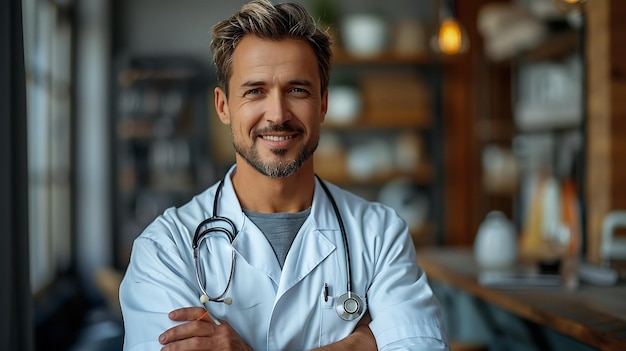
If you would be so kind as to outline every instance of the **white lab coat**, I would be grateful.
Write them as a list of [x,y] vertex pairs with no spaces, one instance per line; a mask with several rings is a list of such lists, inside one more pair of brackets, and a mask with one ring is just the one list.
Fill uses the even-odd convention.
[[[233,299],[232,305],[210,302],[205,305],[217,318],[227,320],[254,350],[304,350],[322,346],[344,338],[354,330],[357,320],[348,322],[340,319],[335,310],[335,299],[346,292],[346,256],[339,225],[329,200],[320,185],[316,184],[311,213],[299,231],[290,249],[282,270],[268,241],[255,225],[244,215],[228,175],[218,203],[218,215],[230,218],[239,230],[232,245],[236,252],[235,274],[227,295]],[[330,190],[338,205],[347,231],[352,270],[352,291],[367,299],[367,308],[372,318],[370,325],[380,350],[448,350],[447,341],[443,329],[439,305],[428,284],[424,272],[417,266],[414,249],[406,224],[389,207],[365,201],[328,183]],[[201,292],[196,281],[192,248],[192,239],[198,223],[211,216],[216,186],[212,186],[180,208],[170,208],[147,227],[134,243],[130,262],[120,289],[120,299],[126,331],[124,350],[159,350],[158,336],[176,323],[168,319],[168,312],[181,307],[201,306],[199,299]],[[231,254],[227,241],[215,236],[202,241],[200,256],[206,289],[210,296],[216,296],[224,289],[230,268]],[[328,302],[324,298],[323,289],[325,282],[329,288]]]

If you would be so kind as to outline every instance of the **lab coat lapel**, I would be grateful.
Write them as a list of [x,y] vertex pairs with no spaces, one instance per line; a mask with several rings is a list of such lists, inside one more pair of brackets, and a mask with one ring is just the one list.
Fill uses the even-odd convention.
[[338,230],[338,226],[330,204],[322,188],[316,183],[314,198],[310,215],[301,228],[292,245],[286,258],[278,291],[278,297],[295,285],[309,274],[337,248],[334,239],[333,231]]
[[280,295],[292,287],[309,274],[327,257],[335,250],[335,245],[330,241],[319,231],[315,227],[311,221],[307,221],[303,226],[291,247],[285,262],[279,287],[277,294]]
[[273,250],[264,235],[244,214],[233,187],[231,178],[232,172],[236,171],[235,165],[227,174],[219,203],[220,208],[218,213],[233,220],[238,230],[238,232],[233,242],[233,247],[238,254],[237,261],[241,258],[254,268],[262,272],[271,278],[277,285],[280,280],[281,270]]
[[264,235],[253,222],[246,218],[243,227],[233,243],[234,248],[237,252],[249,265],[262,272],[273,280],[276,287],[281,279],[281,270],[275,254],[271,246]]

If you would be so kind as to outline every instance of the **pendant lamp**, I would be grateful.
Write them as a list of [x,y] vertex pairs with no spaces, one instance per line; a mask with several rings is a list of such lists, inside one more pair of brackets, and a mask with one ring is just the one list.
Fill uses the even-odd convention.
[[469,39],[467,33],[461,23],[454,17],[454,0],[439,0],[438,5],[438,28],[431,40],[431,47],[435,52],[446,55],[454,55],[466,52],[469,48]]

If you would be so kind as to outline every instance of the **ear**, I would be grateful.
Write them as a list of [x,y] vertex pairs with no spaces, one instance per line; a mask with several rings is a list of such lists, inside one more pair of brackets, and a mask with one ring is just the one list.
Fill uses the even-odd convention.
[[220,87],[214,88],[215,106],[216,110],[219,117],[222,123],[228,125],[230,124],[230,113],[227,99],[226,95]]
[[321,121],[319,122],[324,122],[327,111],[328,105],[328,89],[327,89],[323,92],[321,102],[321,112],[320,110],[321,116]]

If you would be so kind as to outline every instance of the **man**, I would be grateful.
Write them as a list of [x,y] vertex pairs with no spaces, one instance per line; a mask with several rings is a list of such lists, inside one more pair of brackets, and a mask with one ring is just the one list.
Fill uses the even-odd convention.
[[134,244],[130,263],[120,290],[120,295],[126,331],[124,350],[238,350],[305,350],[317,348],[328,350],[448,350],[438,304],[423,272],[418,266],[406,223],[390,208],[363,200],[315,177],[313,159],[326,111],[331,54],[329,37],[317,28],[314,21],[301,5],[285,3],[274,6],[267,0],[251,1],[230,18],[214,26],[212,44],[219,86],[215,90],[215,106],[221,121],[230,126],[237,161],[222,181],[198,195],[182,207],[169,209],[148,226]]

